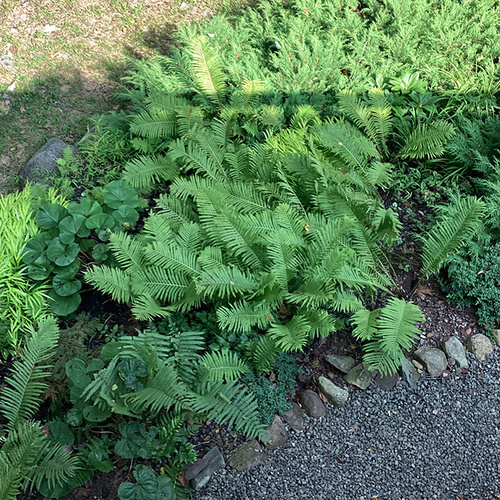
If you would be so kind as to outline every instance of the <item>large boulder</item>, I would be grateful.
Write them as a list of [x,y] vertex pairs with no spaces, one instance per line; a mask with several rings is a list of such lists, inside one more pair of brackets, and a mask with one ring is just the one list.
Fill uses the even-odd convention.
[[428,372],[431,377],[437,377],[441,376],[446,369],[448,365],[448,363],[444,352],[439,349],[427,346],[422,346],[415,352],[415,356],[424,364]]
[[348,391],[344,389],[339,387],[327,378],[323,376],[318,378],[318,384],[323,394],[328,400],[331,403],[335,406],[339,407],[344,406],[347,401],[349,396]]
[[285,426],[281,418],[277,414],[274,419],[267,431],[268,437],[267,441],[263,442],[265,447],[270,450],[274,450],[285,445],[288,439],[288,434],[285,428]]
[[35,182],[49,185],[51,176],[57,172],[58,168],[57,160],[63,157],[63,152],[65,148],[70,147],[75,157],[79,152],[76,146],[67,143],[58,137],[51,139],[32,157],[19,174],[25,182]]

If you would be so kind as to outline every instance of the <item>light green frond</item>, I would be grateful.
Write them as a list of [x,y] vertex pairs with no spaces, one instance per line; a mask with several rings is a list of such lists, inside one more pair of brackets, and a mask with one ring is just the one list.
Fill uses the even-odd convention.
[[124,303],[129,301],[131,296],[131,276],[119,268],[113,268],[105,266],[94,266],[85,273],[85,280],[103,293],[109,293],[116,301]]
[[399,153],[399,156],[404,159],[412,159],[435,158],[442,155],[445,147],[448,141],[455,133],[454,128],[451,124],[443,120],[438,120],[429,124],[421,124],[414,129],[404,143],[403,147]]
[[309,333],[311,329],[311,326],[305,317],[295,315],[287,324],[273,324],[269,330],[269,334],[277,344],[275,345],[285,352],[301,350],[305,347],[309,339]]
[[243,374],[248,372],[249,370],[248,366],[241,360],[236,352],[232,351],[214,351],[206,354],[200,361],[201,365],[204,366],[207,371],[206,377],[208,381],[218,382],[225,381],[230,382],[239,378]]
[[249,332],[254,327],[261,329],[265,329],[270,322],[272,318],[268,304],[250,303],[243,300],[238,302],[230,304],[227,306],[222,306],[217,309],[217,317],[220,325],[223,329],[237,333]]
[[225,77],[220,64],[219,57],[206,40],[200,36],[192,40],[189,49],[192,59],[192,64],[194,72],[194,77],[197,84],[205,96],[218,105],[222,105],[226,90]]
[[167,181],[171,181],[179,175],[179,169],[175,162],[168,156],[154,156],[152,157],[140,156],[131,160],[125,164],[123,176],[122,179],[136,189],[147,189],[151,190],[155,184]]

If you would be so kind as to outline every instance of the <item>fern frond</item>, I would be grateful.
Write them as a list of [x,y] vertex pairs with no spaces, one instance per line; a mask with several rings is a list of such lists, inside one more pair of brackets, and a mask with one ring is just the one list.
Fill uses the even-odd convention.
[[380,310],[369,311],[369,310],[363,308],[354,312],[351,318],[351,322],[356,326],[353,332],[354,337],[362,341],[373,340],[373,339],[377,332],[377,318],[380,312]]
[[217,317],[220,325],[223,329],[237,333],[249,332],[254,327],[261,329],[265,329],[272,318],[268,304],[250,303],[243,300],[238,302],[230,304],[226,307],[222,306],[217,309]]
[[248,366],[241,360],[235,351],[215,351],[208,353],[201,359],[200,364],[207,369],[207,380],[213,382],[230,382],[239,378],[243,374],[248,372],[249,370]]
[[305,346],[309,339],[309,334],[311,326],[305,317],[295,315],[289,322],[283,325],[281,324],[275,324],[270,327],[269,334],[275,342],[277,347],[286,352],[301,350]]
[[484,214],[486,209],[483,202],[474,197],[469,196],[460,198],[456,197],[451,204],[444,212],[423,240],[422,261],[423,265],[422,272],[422,277],[427,277],[438,272],[450,254],[458,250],[463,243],[467,236],[471,235],[475,230],[479,221]]
[[110,236],[109,245],[113,252],[114,257],[118,262],[120,266],[127,274],[131,275],[140,272],[144,265],[143,242],[141,239],[135,238],[128,234],[123,232],[119,233],[112,233]]
[[124,171],[122,179],[136,189],[147,189],[152,190],[154,185],[165,181],[171,181],[179,175],[179,168],[173,160],[168,155],[152,157],[140,156],[131,160],[125,164]]
[[258,288],[258,284],[252,275],[244,272],[235,267],[223,266],[219,268],[210,270],[210,272],[204,271],[197,280],[197,287],[198,291],[208,298],[218,297],[223,298],[231,298],[246,292],[254,291]]
[[183,274],[172,271],[159,267],[150,267],[144,268],[140,274],[135,275],[132,287],[133,292],[138,295],[149,295],[158,300],[164,302],[176,302],[182,299],[193,280]]
[[111,294],[112,298],[117,301],[124,303],[129,301],[131,296],[131,277],[121,269],[104,266],[94,266],[89,270],[85,272],[85,281],[89,283],[102,292]]
[[269,371],[279,351],[273,338],[268,334],[258,336],[258,341],[249,341],[245,348],[245,357],[250,360],[252,364],[259,373],[263,373]]
[[448,141],[454,134],[454,127],[449,123],[443,120],[438,120],[429,124],[419,124],[410,134],[405,140],[403,147],[399,153],[399,156],[404,159],[410,159],[435,158],[442,155],[445,147]]
[[220,106],[222,106],[226,90],[225,78],[218,56],[204,38],[198,36],[192,40],[189,49],[192,59],[192,64],[194,71],[194,78],[199,87],[209,100]]
[[[410,348],[413,340],[417,338],[420,332],[414,324],[418,322],[425,322],[425,318],[418,306],[400,299],[394,298],[390,298],[385,307],[379,311],[376,321],[377,331],[375,338],[375,345],[368,343],[366,347],[367,356],[365,361],[370,363],[373,369],[377,369],[384,374],[391,374],[387,370],[391,363],[398,366],[399,361],[402,354],[402,350]],[[378,364],[374,364],[375,360],[374,355],[378,358]],[[368,321],[364,321],[365,327]],[[368,324],[368,329],[372,326]],[[366,320],[366,315],[365,318],[360,318]]]
[[59,334],[59,329],[54,318],[48,317],[42,319],[38,322],[36,330],[32,330],[23,352],[21,359],[14,362],[12,376],[6,379],[7,384],[2,390],[0,397],[0,410],[7,421],[7,429],[14,429],[21,421],[31,418],[40,404],[40,397],[46,385],[42,380],[49,375],[48,366],[39,364],[46,361],[54,354]]

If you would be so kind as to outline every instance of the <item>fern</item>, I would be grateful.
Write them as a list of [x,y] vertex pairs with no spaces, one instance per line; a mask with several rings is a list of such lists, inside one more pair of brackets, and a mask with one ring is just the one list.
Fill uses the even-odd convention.
[[4,500],[14,500],[21,489],[39,488],[43,480],[47,480],[50,488],[74,475],[77,465],[77,460],[69,451],[50,444],[45,436],[39,423],[30,421],[40,405],[42,392],[47,385],[41,381],[49,375],[49,366],[44,364],[54,353],[58,341],[59,331],[55,318],[43,318],[38,322],[37,329],[32,330],[20,360],[14,361],[12,377],[6,379],[7,384],[2,390],[0,396],[1,412],[7,420],[7,435],[2,439],[3,443],[0,449],[0,497]]
[[353,333],[358,339],[370,341],[364,347],[365,352],[364,359],[372,369],[376,369],[386,376],[395,373],[400,365],[403,350],[409,349],[414,339],[418,337],[419,331],[415,323],[424,322],[425,318],[417,306],[400,299],[391,298],[383,309],[374,311],[361,310],[354,314],[352,319],[356,326]]
[[151,189],[154,185],[164,181],[171,181],[177,177],[179,173],[179,169],[172,159],[167,156],[159,157],[149,157],[141,156],[126,163],[122,179],[136,189]]
[[47,360],[53,355],[58,339],[59,331],[55,318],[45,318],[39,321],[36,331],[32,330],[24,350],[22,359],[14,363],[12,378],[7,379],[8,385],[3,388],[0,398],[0,410],[8,422],[8,429],[13,429],[21,422],[29,418],[34,414],[40,403],[40,398],[46,385],[42,380],[47,377],[49,366],[39,364]]
[[435,158],[443,154],[446,145],[448,141],[454,134],[454,127],[450,124],[442,120],[438,120],[429,124],[421,124],[415,129],[411,133],[405,140],[403,147],[399,153],[399,156],[404,159],[409,158],[413,159],[430,158]]
[[444,210],[441,216],[423,240],[422,261],[423,267],[421,272],[423,277],[427,277],[438,272],[445,262],[449,255],[458,250],[463,243],[467,236],[471,235],[475,230],[479,221],[485,212],[485,206],[483,202],[474,197],[468,197],[461,198],[455,197],[451,205]]
[[204,38],[198,37],[192,40],[189,49],[192,59],[192,63],[194,71],[194,77],[203,94],[209,99],[218,105],[222,105],[226,90],[225,77],[222,71],[219,60],[216,54]]
[[238,379],[243,373],[248,373],[249,369],[242,361],[235,352],[229,351],[213,351],[215,352],[205,354],[200,363],[207,369],[207,380],[214,382],[219,382],[223,381],[230,382]]

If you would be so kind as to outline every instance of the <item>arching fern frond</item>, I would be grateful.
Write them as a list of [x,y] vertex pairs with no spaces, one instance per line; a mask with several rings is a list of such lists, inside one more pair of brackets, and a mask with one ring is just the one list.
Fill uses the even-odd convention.
[[147,189],[151,190],[155,184],[166,181],[170,181],[176,178],[179,174],[179,169],[175,162],[168,155],[153,157],[140,156],[131,160],[125,164],[124,171],[122,179],[136,189]]
[[435,158],[443,154],[446,145],[448,141],[454,134],[454,127],[449,123],[443,120],[438,120],[429,124],[421,124],[416,127],[405,140],[404,144],[399,154],[400,158],[407,159]]
[[427,277],[438,272],[450,254],[458,250],[467,236],[472,234],[477,226],[477,224],[485,212],[485,204],[475,197],[467,196],[469,197],[455,197],[452,204],[443,211],[441,216],[423,240],[422,262],[423,266],[421,273],[423,277]]
[[223,381],[230,382],[237,379],[243,374],[248,372],[249,370],[248,366],[241,360],[236,352],[224,350],[226,351],[215,351],[208,353],[201,359],[200,364],[207,370],[205,375],[208,381],[215,382],[219,382]]

